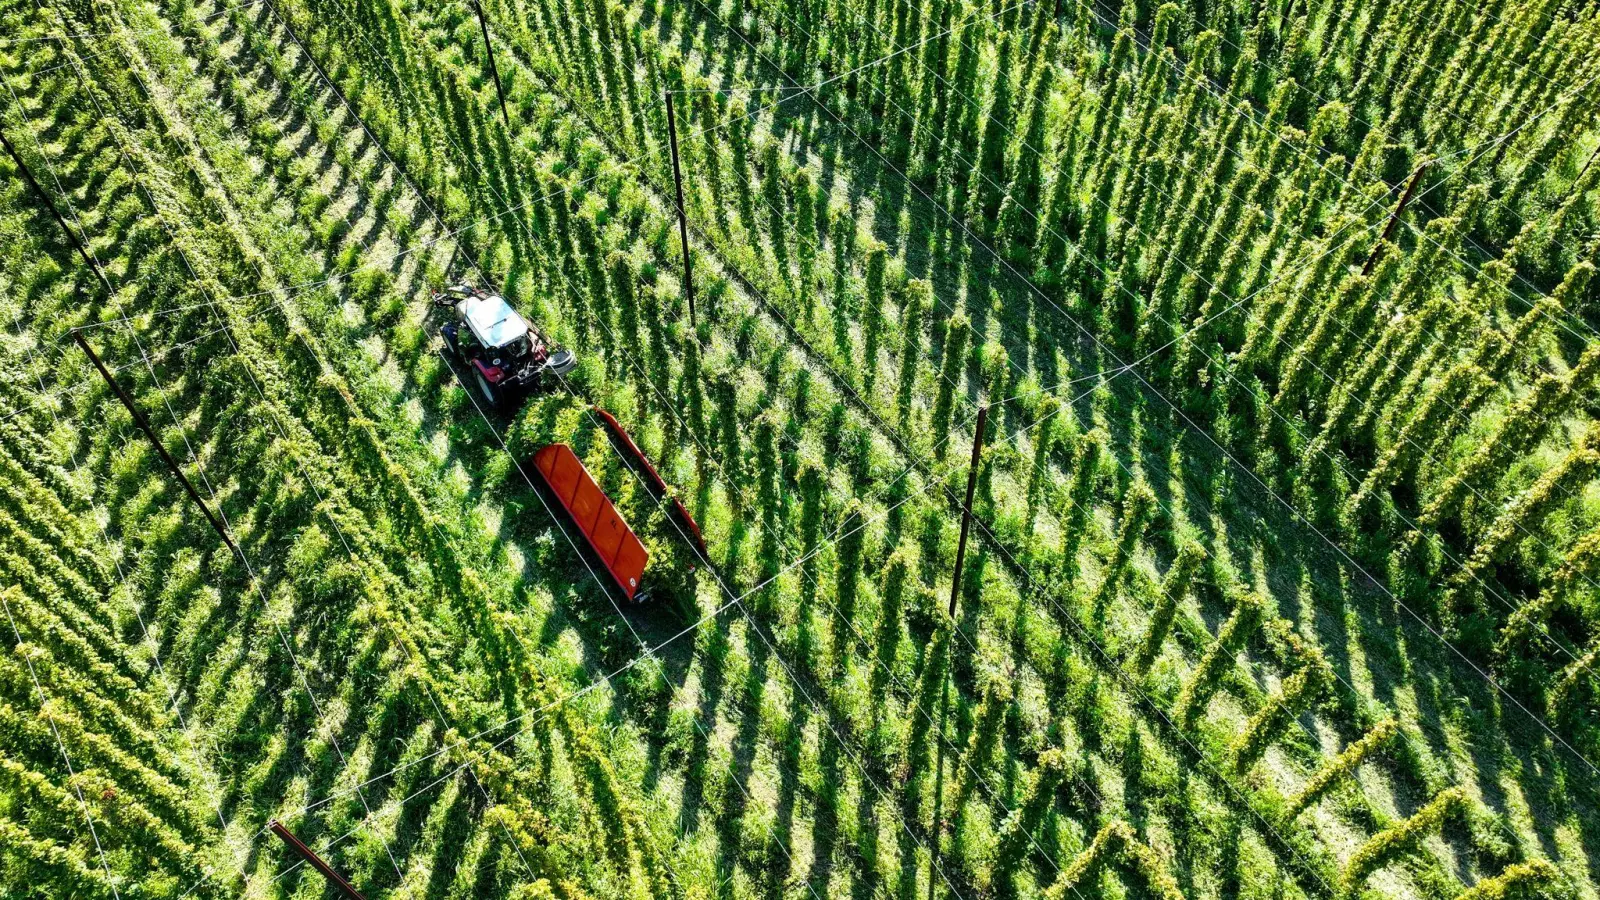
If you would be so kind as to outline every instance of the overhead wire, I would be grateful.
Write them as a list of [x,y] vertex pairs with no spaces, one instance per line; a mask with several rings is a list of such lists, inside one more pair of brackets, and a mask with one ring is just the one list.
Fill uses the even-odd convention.
[[[1471,168],[1471,163],[1485,154],[1490,150],[1508,141],[1518,133],[1545,115],[1557,108],[1563,100],[1559,99],[1538,113],[1532,116],[1516,128],[1511,130],[1492,139],[1486,139],[1478,144],[1471,147],[1464,147],[1454,152],[1430,161],[1431,164],[1442,162],[1458,156],[1463,156],[1471,154],[1472,158],[1467,164],[1456,171],[1469,171]],[[1563,653],[1576,662],[1576,658],[1569,649],[1561,646],[1557,643],[1547,634],[1540,635],[1548,642],[1554,643],[1558,650]],[[1575,88],[1567,98],[1569,100],[1573,97],[1579,94],[1591,83],[1597,78],[1600,78],[1600,72],[1597,72],[1596,76],[1591,77],[1588,82]],[[1446,181],[1440,181],[1429,187],[1416,197],[1414,202],[1424,199],[1430,193],[1443,185]],[[1485,584],[1484,587],[1488,588],[1493,596],[1495,596],[1508,611],[1514,608],[1504,597]],[[1321,366],[1313,361],[1312,365],[1315,367],[1319,374],[1331,382],[1332,378]],[[1349,475],[1349,470],[1331,456],[1324,451],[1325,455]],[[1274,332],[1273,336],[1275,340],[1287,347],[1289,346],[1282,336]],[[1288,420],[1283,417],[1278,411],[1274,405],[1271,408],[1274,414],[1287,423]],[[1548,543],[1541,538],[1535,538],[1544,546],[1548,549],[1553,550]],[[1202,275],[1202,280],[1206,280],[1207,286],[1215,290],[1221,290],[1207,280]],[[1474,487],[1472,489],[1473,493],[1481,499],[1487,499]],[[1523,533],[1533,537],[1532,532],[1524,526],[1520,526]],[[1338,321],[1337,325],[1348,333],[1349,327]],[[1447,549],[1444,551],[1454,562],[1460,563]],[[1406,518],[1407,524],[1414,528],[1416,527],[1416,522]],[[1224,313],[1218,313],[1211,318],[1211,322],[1217,320]],[[1372,401],[1363,399],[1362,401],[1364,405],[1370,407]],[[1053,231],[1053,227],[1046,223],[1041,219],[1041,223]],[[1436,459],[1423,448],[1418,448],[1423,450],[1431,459]],[[1585,577],[1591,584],[1595,584],[1594,580],[1585,575]],[[1185,266],[1185,268],[1189,268],[1188,264],[1180,259],[1179,262]],[[1416,227],[1407,222],[1408,227],[1416,231]],[[1119,32],[1126,34],[1126,31],[1118,27]],[[1087,0],[1076,0],[1076,2],[1084,3]],[[1032,148],[1037,153],[1043,154],[1036,148]],[[1408,437],[1408,441],[1414,444],[1416,443]],[[1138,230],[1137,224],[1131,226]],[[1402,518],[1405,518],[1404,513],[1400,512]],[[1346,181],[1347,186],[1354,187]],[[1369,344],[1369,349],[1375,349]],[[1210,355],[1206,354],[1208,359],[1211,359]],[[1436,239],[1433,243],[1437,244]],[[1280,141],[1283,139],[1279,136]],[[1296,428],[1297,431],[1302,429]]]
[[[1544,111],[1533,117],[1514,130],[1498,137],[1498,139],[1486,141],[1479,145],[1469,148],[1463,148],[1451,154],[1441,157],[1433,162],[1437,162],[1443,161],[1456,156],[1467,155],[1469,152],[1474,154],[1474,159],[1480,157],[1490,149],[1508,140],[1516,134],[1516,133],[1524,128],[1533,121],[1535,121],[1559,105],[1559,100],[1557,103],[1552,105]],[[1241,297],[1229,306],[1211,316],[1207,323],[1214,322],[1241,305],[1245,301],[1256,295],[1254,293],[1248,297]],[[1043,225],[1054,233],[1054,227],[1047,223],[1032,210],[1023,210],[1039,219],[1041,224]],[[1199,276],[1202,280],[1206,282],[1208,288],[1215,290],[1217,290],[1226,297],[1226,293],[1221,291],[1215,285],[1211,283],[1209,279],[1202,275],[1203,276]],[[1026,149],[1032,149],[1037,155],[1043,156],[1043,152],[1037,148],[1034,148],[1027,144],[1025,139],[1017,138],[1023,141]],[[1178,262],[1194,274],[1199,275],[1199,273],[1194,273],[1192,269],[1187,262],[1178,258]],[[1427,193],[1441,185],[1444,182],[1439,182],[1422,193],[1421,197],[1425,197]],[[1004,192],[1008,198],[1015,199],[1003,186],[995,185],[996,187]],[[1012,135],[1013,137],[1017,137],[1013,131],[1004,123],[999,123],[1006,129],[1007,133]],[[1244,160],[1241,154],[1229,147],[1228,150],[1241,158],[1241,161],[1248,163],[1248,160]],[[1067,242],[1069,246],[1073,246],[1075,250],[1079,249],[1068,239],[1059,235],[1056,235]],[[1284,341],[1281,336],[1274,333],[1274,336],[1280,343]],[[1508,603],[1502,598],[1500,597],[1496,591],[1495,596],[1504,604]],[[1566,651],[1565,648],[1561,648],[1570,658],[1572,655],[1570,651]],[[936,72],[931,72],[936,77],[940,77],[941,81],[944,79]],[[1107,211],[1114,214],[1116,212],[1107,207]],[[1139,230],[1136,224],[1131,225],[1135,230]],[[1268,284],[1261,289],[1264,290],[1272,285]],[[1143,358],[1148,359],[1151,354],[1148,354]],[[895,102],[890,98],[886,98],[892,103]],[[966,98],[969,102],[973,102],[970,98]],[[1369,210],[1375,203],[1373,204],[1369,204]],[[1470,168],[1470,164],[1463,169]],[[1528,529],[1524,528],[1524,532],[1526,533]],[[1330,251],[1335,248],[1330,246]],[[1081,3],[1084,0],[1077,0]],[[1091,144],[1095,143],[1091,139]],[[1378,200],[1383,199],[1380,196]],[[1546,637],[1547,641],[1549,639],[1547,635]],[[1577,90],[1581,91],[1581,87]],[[905,112],[903,108],[901,112]],[[1012,367],[1016,367],[1014,363]],[[1255,292],[1260,294],[1260,291]],[[1592,584],[1593,579],[1590,579]],[[990,180],[992,184],[992,179],[990,179]],[[1102,273],[1104,274],[1103,268]],[[1391,188],[1392,193],[1393,188]],[[896,104],[897,108],[898,104]],[[1476,493],[1475,488],[1474,491]]]
[[[429,238],[418,241],[393,253],[367,260],[368,263],[390,263],[457,237],[481,225],[485,225],[516,214],[545,201],[550,201],[577,191],[600,179],[616,175],[622,169],[639,165],[633,162],[618,163],[614,169],[604,169],[556,191],[548,192],[496,212],[483,215]],[[335,272],[325,277],[288,285],[229,295],[196,303],[129,314],[125,316],[86,323],[81,328],[87,330],[120,324],[127,319],[155,318],[267,296],[276,295],[286,298],[354,277],[357,272]],[[744,118],[753,117],[772,107],[777,103],[750,109],[740,117],[688,133],[683,138],[687,141],[708,131],[729,127]]]
[[[892,515],[899,507],[913,499],[925,495],[938,477],[930,475],[929,483],[921,489],[907,494],[896,501],[886,509],[869,519],[864,517],[859,525],[851,529],[850,533],[836,539],[830,538],[746,591],[743,596],[747,597],[759,592],[786,572],[797,568],[816,592],[814,596],[821,598],[838,614],[842,614],[837,605],[827,597],[808,569],[802,565],[812,557],[819,555],[828,547],[835,546],[847,536],[863,529],[872,522]],[[641,380],[654,392],[662,406],[677,422],[679,428],[690,435],[699,447],[702,459],[709,459],[719,472],[725,471],[711,449],[689,425],[683,421],[674,404],[660,394],[659,390],[650,378],[644,364],[632,353],[628,351],[626,342],[620,341],[608,323],[602,317],[599,322],[607,331],[613,346],[629,357],[634,367],[639,370]],[[972,765],[971,761],[963,759],[968,768],[983,786],[986,791],[1008,816],[1012,810],[989,782]],[[889,484],[879,491],[886,498],[908,474],[919,467],[913,458]],[[935,451],[974,419],[975,415],[963,423],[959,423],[936,444]],[[889,667],[879,657],[873,656],[873,660],[902,688],[906,687]],[[909,702],[930,724],[934,724],[932,716],[913,696]],[[853,620],[845,619],[859,641],[864,639]],[[941,732],[939,738],[959,754],[960,749]],[[965,633],[955,629],[975,653],[977,648]],[[1042,854],[1044,849],[1039,846],[1032,834],[1027,837],[1036,851]],[[1098,792],[1085,781],[1083,785],[1098,801]],[[849,524],[847,516],[835,532]],[[1019,437],[1040,422],[1011,437]],[[774,308],[772,312],[781,320],[783,315]],[[794,328],[788,322],[784,321],[785,327]],[[785,537],[789,534],[785,526]]]
[[[83,229],[82,217],[62,183],[55,166],[50,160],[43,144],[33,129],[25,107],[12,86],[6,81],[7,90],[26,131],[35,145],[58,194],[62,197],[81,233]],[[88,820],[88,825],[108,878],[112,877],[94,822],[80,788],[75,785],[74,790]],[[187,731],[187,725],[181,705],[177,703],[175,686],[165,685],[167,708],[175,711],[180,727]],[[70,775],[72,771],[71,762],[51,715],[45,711]],[[166,681],[166,673],[160,657],[159,647],[153,646],[151,652],[157,678]],[[110,553],[120,583],[125,587],[127,575],[117,554]],[[95,516],[96,526],[108,552],[112,550],[110,538],[103,523]],[[144,640],[153,643],[141,610],[136,608],[136,615]],[[82,473],[82,463],[75,448],[71,452],[75,472]],[[43,703],[44,696],[30,659],[29,670]],[[12,321],[19,338],[24,336],[18,312]],[[219,803],[215,806],[220,826],[227,827]],[[90,261],[100,268],[100,261],[91,249],[87,249]],[[45,391],[42,373],[36,373],[41,393]],[[10,620],[20,644],[21,636],[14,619]],[[52,408],[49,413],[58,426],[60,421]],[[31,366],[33,362],[32,348],[28,346],[27,351]],[[111,887],[114,895],[118,892],[113,881]],[[8,602],[6,615],[11,616]],[[102,267],[100,278],[105,278]],[[88,248],[86,238],[83,245]]]
[[[1485,141],[1480,144],[1470,148],[1465,147],[1452,153],[1430,160],[1430,164],[1439,163],[1458,156],[1473,154],[1473,159],[1480,157],[1494,147],[1504,143],[1529,124],[1546,114],[1558,104],[1552,104],[1552,106],[1539,114],[1533,117],[1514,130],[1505,134],[1499,136],[1495,139]],[[1273,285],[1278,279],[1273,279],[1273,281],[1265,285],[1259,290],[1247,296],[1240,297],[1227,307],[1215,313],[1207,320],[1207,324],[1214,323],[1258,294],[1263,292]],[[1025,150],[1031,150],[1043,159],[1044,155],[1044,151],[1029,144],[1026,139],[1016,134],[1014,130],[1008,125],[1004,123],[1000,123],[1007,133],[1016,139],[1021,141]],[[1207,288],[1216,291],[1226,296],[1226,292],[1221,290],[1218,286],[1212,283],[1209,278],[1194,271],[1184,259],[1177,258],[1179,264],[1206,283]],[[1225,149],[1240,159],[1241,163],[1249,165],[1251,161],[1244,157],[1242,153],[1231,147],[1226,147]],[[1031,210],[1023,210],[1039,219],[1039,223],[1055,234],[1055,228]],[[1444,183],[1441,181],[1430,187],[1415,199],[1420,200],[1426,197],[1427,194],[1436,189]],[[1274,331],[1272,332],[1274,339],[1285,346],[1289,346],[1285,341],[1281,335]],[[1565,653],[1568,657],[1576,661],[1576,657],[1567,648],[1558,646],[1558,649]],[[1511,608],[1508,602],[1495,591],[1494,596],[1510,609]],[[962,95],[964,99],[976,106],[976,102],[956,88],[957,93]],[[1009,199],[1016,200],[1010,195],[1009,190],[999,185],[994,185],[1004,192]],[[1074,251],[1081,249],[1072,244],[1070,240],[1058,234],[1056,235],[1066,242],[1073,247]],[[1130,223],[1129,226],[1141,234],[1145,233],[1138,227],[1137,223]],[[1331,252],[1337,248],[1331,244],[1331,239],[1324,242],[1329,244],[1329,250],[1324,252]],[[943,77],[937,71],[928,73],[944,81]],[[1382,199],[1386,194],[1377,198],[1373,203],[1368,206],[1369,210],[1375,206],[1377,201]],[[1326,378],[1330,377],[1317,365],[1317,371]],[[1540,542],[1548,549],[1553,550],[1548,543],[1543,541],[1541,537]],[[1531,536],[1531,532],[1523,525],[1521,531]],[[1482,494],[1473,488],[1473,493],[1483,500]],[[1349,328],[1342,323],[1335,323],[1348,332]],[[1325,254],[1318,254],[1317,257],[1307,261],[1307,266],[1316,259]],[[1140,360],[1135,362],[1135,366],[1139,362],[1149,358],[1152,354],[1148,354]],[[1252,312],[1251,317],[1253,321],[1259,321],[1259,318]],[[1116,211],[1107,206],[1107,213],[1115,214]],[[888,102],[893,103],[899,108],[897,103],[891,98],[885,98]],[[1591,584],[1595,583],[1593,579],[1585,575],[1585,577]],[[1140,177],[1148,180],[1148,174],[1140,174]],[[1470,161],[1468,165],[1463,167],[1462,171],[1470,169]],[[1581,92],[1582,86],[1574,91],[1574,94]],[[1546,641],[1552,640],[1548,635],[1544,635]],[[1089,143],[1093,146],[1097,143],[1091,139]],[[1163,195],[1171,197],[1164,191],[1162,191]],[[1077,2],[1083,3],[1086,0],[1077,0]],[[946,88],[952,87],[946,82]],[[1415,525],[1408,520],[1408,524]],[[1232,191],[1231,184],[1228,189]],[[1192,217],[1193,214],[1185,212]],[[902,107],[901,112],[906,112]],[[1430,459],[1434,458],[1429,453]],[[1370,343],[1368,349],[1372,349]],[[1367,400],[1362,402],[1369,403]],[[1123,120],[1126,121],[1125,115]],[[1123,34],[1127,34],[1124,30]],[[1198,79],[1195,83],[1199,83]]]
[[[791,666],[763,632],[758,621],[741,602],[737,604],[757,635],[767,647],[769,652],[777,659],[780,665],[790,677],[790,681],[794,686],[806,699],[808,704],[821,711],[821,707],[818,707],[815,700],[811,698],[810,692],[805,689],[804,685],[795,674]],[[881,795],[883,792],[882,788],[871,777],[867,772],[865,768],[849,747],[838,734],[831,721],[826,721],[827,717],[825,713],[823,717],[828,727],[834,733],[835,737],[839,742],[840,747],[846,751],[851,757],[864,779]],[[954,895],[960,896],[959,892],[944,871],[942,865],[937,864],[938,854],[934,853],[932,857],[941,876],[945,881],[947,886]],[[732,595],[731,591],[714,568],[709,569],[724,591]],[[912,838],[916,843],[922,844],[921,839],[916,836],[911,830],[908,822],[902,820],[902,824],[908,836]],[[518,471],[522,471],[524,478],[528,480],[531,488],[533,484],[519,464],[517,464]],[[496,438],[500,440],[503,449],[505,449],[503,439],[500,439],[496,431]],[[630,620],[628,624],[630,631],[633,631],[633,626]],[[708,567],[713,565],[709,560],[705,560]],[[621,616],[621,612],[620,608],[616,608],[616,612]],[[477,405],[476,398],[473,398],[474,405]],[[599,427],[599,423],[597,421],[594,426]],[[674,520],[674,527],[679,528]],[[637,631],[634,632],[636,638],[638,638]],[[591,410],[590,415],[592,419],[593,414]],[[637,479],[637,473],[633,473]],[[685,540],[689,540],[685,534]],[[480,407],[480,414],[483,412]],[[613,605],[615,608],[615,603],[613,600]],[[669,517],[669,521],[673,521]]]
[[[1119,375],[1127,371],[1132,371],[1134,366],[1138,364],[1137,360],[1136,362],[1127,364],[1117,367],[1114,371]],[[814,87],[796,86],[793,90],[803,91],[807,91],[814,90]],[[1085,379],[1091,379],[1097,376],[1091,375],[1089,376],[1085,376]],[[731,600],[729,604],[725,604],[723,608],[725,609],[727,605],[731,605]],[[498,219],[498,216],[494,217]],[[1111,376],[1115,378],[1115,375]],[[503,213],[500,215],[504,215]],[[467,227],[471,227],[470,225]]]
[[[192,452],[192,448],[190,448],[190,452]],[[147,360],[147,357],[146,358]]]
[[[1012,270],[1013,274],[1017,275],[1019,279],[1033,288],[1033,290],[1037,292],[1047,300],[1047,302],[1051,302],[1053,306],[1054,304],[1047,295],[1044,295],[1043,292],[1039,291],[1036,286],[1032,285],[1031,281],[1020,275],[1020,273],[1016,273],[1015,267],[1010,265],[1010,263],[1006,261],[1001,257],[997,254],[995,254],[996,258],[1001,260],[1007,267]],[[1514,131],[1513,133],[1509,133],[1500,137],[1500,138],[1493,142],[1484,142],[1490,144],[1497,144],[1502,142],[1508,139],[1512,136],[1514,136]],[[1531,717],[1537,722],[1542,725],[1548,730],[1548,726],[1543,723],[1541,719],[1529,712],[1530,717]],[[1063,310],[1062,314],[1067,317],[1069,321],[1073,321],[1081,331],[1085,329],[1083,327],[1081,324],[1077,324],[1075,320],[1073,320],[1070,316],[1066,316]],[[989,250],[992,255],[994,253],[993,249],[988,247],[986,243],[984,243],[981,239],[977,239],[978,243],[979,243]],[[1153,389],[1153,386],[1149,384],[1147,380],[1140,374],[1140,380],[1146,384],[1149,387]],[[1491,683],[1504,694],[1503,688],[1499,688],[1498,682],[1493,682],[1491,678]],[[1582,754],[1576,754],[1576,751],[1573,751],[1575,755],[1577,755],[1579,759],[1586,763],[1589,762],[1580,755]],[[971,230],[966,228],[965,223],[959,223],[959,220],[957,220],[959,224],[962,224],[962,226],[968,233],[970,235],[972,234]],[[1480,156],[1482,152],[1486,152],[1489,147],[1485,146],[1481,152],[1480,150]],[[913,187],[917,186],[907,178],[908,183],[911,183]],[[1519,129],[1526,126],[1528,123],[1525,122],[1522,126],[1519,126]],[[1450,645],[1459,655],[1459,650]],[[1487,678],[1487,674],[1479,670],[1480,674],[1484,674]],[[905,177],[905,173],[901,172],[898,173]],[[948,210],[943,210],[948,216]],[[1567,749],[1571,750],[1572,749],[1569,744]],[[1098,346],[1099,342],[1096,338],[1096,343]],[[1528,712],[1525,707],[1523,711]],[[872,148],[875,152],[876,152],[876,148]],[[1164,400],[1166,399],[1164,395],[1162,395]],[[1565,740],[1561,742],[1565,745]],[[1236,463],[1237,463],[1237,460],[1232,460]],[[882,155],[880,152],[879,157],[880,155],[880,159]],[[935,205],[938,206],[937,202],[935,202]],[[1166,401],[1170,404],[1170,400]],[[1059,312],[1059,307],[1056,307]],[[1207,435],[1208,439],[1211,436]],[[1281,498],[1277,498],[1281,501],[1282,503]],[[1474,666],[1475,670],[1478,667]],[[944,208],[938,207],[942,210]],[[1216,442],[1212,439],[1214,444]],[[870,144],[867,145],[871,148]],[[1113,353],[1113,359],[1115,356]],[[987,531],[987,526],[985,526],[985,527]],[[1092,334],[1089,336],[1093,337]],[[1412,614],[1415,615],[1414,611]],[[1520,702],[1518,705],[1521,706]],[[1560,740],[1559,737],[1556,739]],[[884,161],[887,163],[887,160]],[[895,170],[898,172],[898,169]],[[847,128],[850,126],[846,126]],[[1543,113],[1539,114],[1542,115]],[[837,116],[834,117],[837,118]],[[1591,766],[1592,768],[1592,763]],[[853,129],[852,130],[853,133]],[[931,202],[931,198],[930,199]],[[975,237],[976,240],[976,236]]]
[[[270,291],[262,291],[262,293],[270,293]],[[575,186],[574,186],[572,187],[577,187]],[[570,188],[571,190],[571,187]]]
[[[511,455],[509,450],[499,433],[488,420],[480,406],[478,411],[484,418],[486,424],[494,434],[502,449],[506,454],[512,458],[512,462],[518,470],[522,474],[524,479],[528,481],[531,489],[533,486],[531,481],[523,469],[520,462]],[[616,605],[615,600],[611,598],[610,593],[604,589],[604,583],[600,582],[603,590],[617,615],[628,625],[629,630],[640,644],[642,650],[648,650],[648,645],[644,643],[630,621],[623,615],[620,608]],[[587,558],[583,557],[564,528],[562,528],[562,534],[566,538],[574,553],[584,564],[586,568],[590,568],[590,574],[594,576],[598,582],[598,576],[589,565]],[[470,154],[457,142],[453,136],[446,132],[446,139],[455,147],[456,151],[464,161],[471,162],[472,158]],[[555,519],[555,514],[553,510],[535,488],[534,492],[536,497],[549,515],[558,523],[560,519]],[[390,67],[391,73],[395,75],[397,83],[404,85],[404,80],[400,77],[398,72],[394,70],[394,66],[387,56],[382,54],[376,54]],[[464,254],[472,267],[478,271],[480,276],[486,278],[486,275],[477,261],[469,251]],[[502,205],[506,205],[506,200],[494,187],[492,182],[486,182],[498,198]],[[365,41],[365,36],[361,34],[359,28],[352,22],[352,27],[356,29],[356,33],[361,36],[363,41]],[[704,736],[704,725],[696,720],[696,724]],[[475,407],[478,406],[476,398],[469,393],[468,395],[472,400]],[[345,15],[347,22],[350,18],[340,9],[341,15]],[[565,385],[570,392],[570,385]],[[589,416],[593,417],[592,410]],[[480,169],[480,177],[483,175]],[[741,790],[745,790],[741,784]],[[650,658],[654,658],[653,653]],[[485,27],[487,30],[487,23]]]
[[[1084,378],[1074,379],[1072,381],[1076,381],[1087,380],[1085,379],[1096,377],[1092,375],[1090,376],[1085,376]],[[1129,367],[1125,366],[1120,368],[1117,370],[1112,370],[1116,372],[1125,371]],[[1038,423],[1034,423],[1037,425]]]
[[[1062,610],[1050,591],[1040,589],[1034,585],[1056,608],[1058,615],[1078,637],[1080,641],[1092,645],[1108,667],[1122,679],[1126,688],[1140,696],[1153,711],[1168,723],[1170,729],[1182,741],[1188,745],[1195,758],[1215,771],[1209,760],[1170,719],[1163,710],[1146,696],[1140,688],[1132,682],[1110,656],[1077,621],[1070,611]],[[1247,810],[1253,814],[1267,833],[1277,835],[1279,840],[1301,864],[1305,865],[1303,858],[1298,849],[1293,844],[1282,837],[1274,826],[1251,804],[1239,794],[1238,789],[1232,782],[1216,771],[1215,776],[1225,789],[1239,797],[1238,802]],[[876,146],[864,140],[829,107],[818,100],[817,105],[825,111],[860,140],[866,146],[917,190],[922,191],[907,175],[896,167],[881,153]],[[987,527],[981,518],[975,516],[990,542],[995,543],[1002,552],[1007,554],[1013,567],[1024,574],[1032,585],[1032,575],[1016,561],[1003,546],[997,543],[998,539]],[[742,32],[730,29],[749,45],[767,65],[779,71],[784,71],[764,55]],[[700,0],[695,0],[707,13],[721,19]],[[1118,360],[1120,369],[1133,372],[1137,375],[1137,371]],[[1306,870],[1321,881],[1321,876],[1308,866]],[[947,488],[947,492],[953,503],[961,504]],[[949,215],[948,210],[938,207]],[[1112,358],[1116,359],[1115,355],[1111,354]],[[724,28],[728,27],[724,21]]]
[[[42,144],[27,122],[25,108],[8,82],[8,90],[34,141],[58,193],[67,204],[81,232],[85,231],[81,215],[62,182],[55,166],[50,161]],[[167,676],[160,654],[140,606],[136,604],[134,610],[143,640],[151,645],[151,658],[158,678],[166,682]],[[115,553],[111,540],[104,523],[95,517],[96,526],[112,560],[120,583],[126,588],[128,577],[119,555]],[[168,682],[164,689],[167,706],[176,716],[180,728],[187,732],[188,724],[182,706],[178,701],[178,687]],[[110,373],[114,376],[127,369],[140,366],[138,361],[109,368]],[[213,805],[220,825],[225,830],[227,825],[219,800]],[[161,355],[202,339],[213,332],[206,333],[195,339],[163,349]],[[83,461],[79,459],[77,450],[73,449],[71,453],[75,472],[82,473]],[[73,393],[91,383],[81,380],[73,389],[60,391],[56,396]],[[0,418],[3,421],[31,408],[37,404],[31,404]],[[141,350],[142,361],[148,366],[151,358]],[[47,406],[53,421],[60,422],[54,410]],[[46,392],[40,375],[40,395],[44,396]],[[20,337],[21,327],[19,318],[14,324]],[[112,297],[112,301],[120,305],[120,298]],[[85,247],[90,244],[85,233]],[[98,265],[98,257],[90,257]]]
[[[1248,102],[1238,103],[1230,101],[1206,77],[1195,78],[1195,82],[1235,112],[1241,112],[1246,119],[1298,155],[1313,162],[1323,171],[1332,175],[1351,190],[1360,190],[1348,178],[1332,169],[1311,151],[1290,141],[1278,130],[1257,118],[1255,111]],[[1562,104],[1558,100],[1514,129],[1493,139],[1487,138],[1470,148],[1466,147],[1437,161],[1456,155],[1474,154],[1474,161],[1483,154],[1474,152],[1480,147],[1497,146],[1513,137],[1530,125]],[[1404,221],[1405,226],[1422,240],[1433,244],[1456,259],[1470,271],[1477,272],[1481,269],[1452,248],[1446,246],[1410,221]],[[1508,288],[1507,293],[1524,302],[1584,344],[1590,343],[1590,338],[1579,333],[1565,322],[1553,318],[1534,301]],[[1600,76],[1600,59],[1590,66],[1597,72],[1564,96],[1568,103],[1583,95],[1584,90]],[[1541,299],[1548,296],[1513,268],[1514,277],[1529,285]],[[1118,22],[1110,27],[1134,41],[1139,39]],[[1080,4],[1093,4],[1092,11],[1097,18],[1101,18],[1097,0],[1072,0]],[[1593,328],[1579,320],[1580,325],[1588,329],[1590,335],[1600,336]],[[1269,70],[1280,72],[1277,68],[1264,61],[1257,61]],[[1309,93],[1327,102],[1324,96],[1307,87]],[[1223,35],[1222,40],[1237,48],[1227,37]],[[1561,310],[1569,318],[1573,318],[1569,311]],[[1177,73],[1175,63],[1167,63]],[[1357,115],[1357,119],[1375,128]]]

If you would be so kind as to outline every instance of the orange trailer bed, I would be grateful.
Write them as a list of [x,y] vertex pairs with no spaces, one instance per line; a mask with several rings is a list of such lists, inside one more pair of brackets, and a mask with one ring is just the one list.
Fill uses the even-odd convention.
[[536,452],[533,458],[534,465],[628,599],[635,599],[649,553],[569,446],[557,443],[545,446]]

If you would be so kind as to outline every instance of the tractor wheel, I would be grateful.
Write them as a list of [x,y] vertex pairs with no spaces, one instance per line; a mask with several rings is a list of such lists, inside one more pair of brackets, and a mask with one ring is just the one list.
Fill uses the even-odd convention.
[[475,366],[473,372],[479,391],[490,408],[498,407],[500,396],[499,391],[484,376]]

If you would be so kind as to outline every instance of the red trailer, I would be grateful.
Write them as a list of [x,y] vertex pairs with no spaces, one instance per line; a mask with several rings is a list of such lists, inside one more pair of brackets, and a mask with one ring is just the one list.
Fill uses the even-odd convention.
[[629,601],[635,600],[649,553],[569,446],[558,443],[545,446],[533,455],[534,466],[583,534],[592,550],[597,554]]

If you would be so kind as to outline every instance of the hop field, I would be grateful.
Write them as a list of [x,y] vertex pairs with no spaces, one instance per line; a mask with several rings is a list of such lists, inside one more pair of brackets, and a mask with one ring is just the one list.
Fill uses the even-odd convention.
[[[438,0],[0,0],[0,612],[0,898],[348,897],[282,838],[291,834],[366,898],[1217,898],[1595,898],[1600,888],[1600,213],[1600,6],[1575,0]],[[492,397],[454,347],[433,292],[461,281],[494,290],[577,362],[524,397]],[[645,602],[629,603],[532,461],[551,442],[570,446],[649,551]],[[625,454],[607,419],[620,421],[668,487]]]

